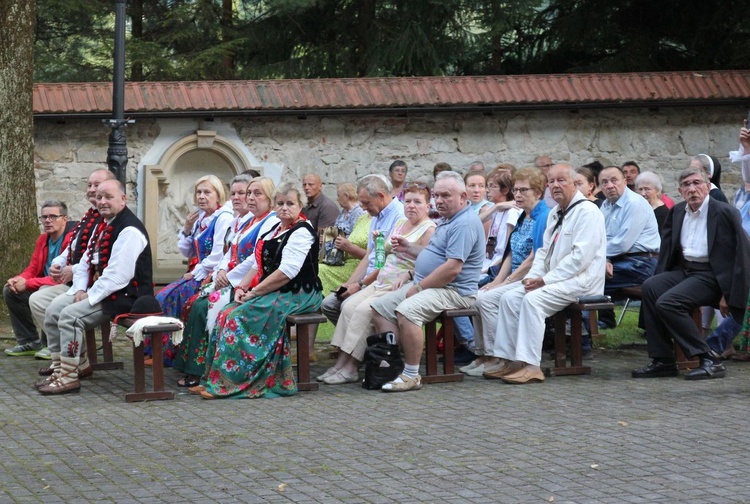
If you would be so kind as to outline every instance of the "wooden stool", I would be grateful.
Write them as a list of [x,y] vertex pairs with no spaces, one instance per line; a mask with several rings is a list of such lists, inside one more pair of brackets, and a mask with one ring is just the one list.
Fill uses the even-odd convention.
[[310,370],[310,341],[309,337],[311,333],[318,325],[327,321],[326,317],[319,313],[312,313],[291,315],[287,317],[286,326],[286,337],[291,341],[291,330],[294,325],[297,329],[296,333],[297,349],[297,386],[299,391],[315,391],[319,390],[319,383],[311,381]]
[[[477,309],[472,308],[465,309],[445,310],[434,320],[425,324],[426,371],[425,375],[421,377],[422,383],[438,383],[463,381],[464,377],[463,373],[456,373],[454,362],[454,332],[455,328],[453,320],[456,317],[466,316],[470,317],[478,315]],[[437,329],[437,321],[442,323],[444,339],[443,368],[443,374],[438,374]]]
[[[600,303],[574,303],[554,315],[555,335],[554,339],[555,349],[555,368],[547,368],[544,373],[551,376],[590,374],[592,368],[583,365],[582,338],[582,311],[588,311],[593,314],[600,309],[614,309],[614,304],[610,302]],[[571,319],[571,334],[570,338],[571,358],[571,365],[567,367],[566,344],[566,333],[565,328],[568,315]]]
[[[144,352],[142,341],[137,347],[133,341],[134,383],[134,392],[125,394],[125,402],[135,402],[157,400],[169,400],[174,399],[174,392],[164,390],[163,344],[161,334],[166,333],[171,333],[180,329],[179,325],[174,323],[151,325],[143,327],[143,335],[152,335],[152,368],[153,390],[146,391],[145,375]],[[140,317],[127,317],[119,320],[117,325],[128,328]]]
[[89,362],[94,370],[106,370],[123,369],[125,364],[121,361],[114,361],[113,354],[112,344],[109,337],[111,326],[110,322],[105,322],[100,327],[103,352],[103,362],[98,362],[96,338],[96,329],[90,329],[85,331],[86,345],[86,350]]

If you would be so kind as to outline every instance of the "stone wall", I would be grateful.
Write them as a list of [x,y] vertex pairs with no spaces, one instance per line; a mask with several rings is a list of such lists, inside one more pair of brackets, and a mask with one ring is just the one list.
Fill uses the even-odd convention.
[[[214,130],[238,143],[253,166],[262,166],[267,174],[276,180],[298,182],[304,173],[315,170],[326,183],[325,192],[333,197],[336,183],[351,181],[369,173],[385,173],[393,159],[402,158],[409,164],[409,179],[431,180],[432,165],[442,160],[463,171],[473,160],[481,160],[490,167],[499,162],[510,162],[519,167],[530,165],[537,154],[549,154],[554,160],[579,165],[597,159],[606,165],[635,159],[644,170],[654,170],[663,177],[666,191],[677,200],[675,177],[694,154],[707,153],[718,156],[723,166],[722,187],[730,199],[741,182],[739,167],[728,164],[727,151],[737,148],[737,134],[746,110],[737,107],[594,109],[576,111],[560,110],[523,112],[412,114],[403,116],[387,115],[360,115],[234,118],[200,121],[194,119],[140,120],[126,129],[130,160],[128,166],[129,193],[132,203],[142,211],[143,202],[138,199],[139,170],[144,164],[154,163],[172,142],[199,129]],[[105,165],[108,130],[96,119],[59,121],[37,120],[35,126],[35,151],[38,204],[49,198],[59,198],[71,203],[71,215],[77,219],[87,206],[83,198],[86,177],[94,169]]]

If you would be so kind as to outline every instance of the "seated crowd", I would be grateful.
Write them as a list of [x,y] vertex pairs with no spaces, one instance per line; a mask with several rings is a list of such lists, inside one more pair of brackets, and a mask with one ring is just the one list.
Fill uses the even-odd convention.
[[[183,374],[177,384],[207,399],[231,397],[273,397],[293,394],[297,390],[285,328],[287,316],[320,311],[336,326],[331,344],[339,350],[335,363],[316,379],[328,385],[358,382],[369,334],[392,334],[404,353],[404,371],[381,389],[387,393],[421,389],[420,365],[424,345],[423,326],[450,309],[476,308],[478,316],[456,318],[457,359],[466,364],[460,372],[516,385],[544,381],[541,365],[546,319],[583,297],[619,293],[622,289],[642,286],[642,319],[652,363],[631,373],[634,378],[678,375],[673,342],[689,357],[700,357],[700,366],[686,374],[686,379],[718,378],[726,373],[721,356],[744,326],[745,342],[749,331],[750,241],[739,208],[746,214],[750,191],[750,130],[740,129],[740,150],[729,154],[743,165],[743,186],[731,206],[719,188],[720,164],[716,158],[702,154],[688,161],[678,180],[682,202],[675,204],[663,191],[660,177],[629,160],[621,166],[603,166],[596,162],[575,168],[540,155],[528,169],[501,163],[487,174],[484,164],[475,161],[462,175],[443,162],[434,166],[434,184],[408,180],[406,162],[394,161],[386,175],[374,174],[337,186],[337,205],[323,193],[319,175],[305,174],[300,188],[249,172],[225,182],[210,174],[196,180],[193,191],[196,210],[186,216],[176,244],[188,261],[188,272],[155,294],[162,313],[185,322],[184,339],[177,346],[164,336],[164,363]],[[136,298],[154,295],[149,237],[141,221],[127,208],[125,189],[106,169],[90,174],[86,195],[90,208],[79,222],[69,222],[64,202],[44,201],[39,219],[43,226],[28,268],[6,282],[3,291],[18,344],[4,352],[11,356],[33,355],[51,362],[34,385],[42,395],[79,392],[80,380],[93,374],[85,354],[85,331],[132,310]],[[692,320],[693,309],[716,306],[726,319],[709,339]],[[145,339],[144,351],[150,355],[152,341]],[[613,324],[606,313],[602,323]]]

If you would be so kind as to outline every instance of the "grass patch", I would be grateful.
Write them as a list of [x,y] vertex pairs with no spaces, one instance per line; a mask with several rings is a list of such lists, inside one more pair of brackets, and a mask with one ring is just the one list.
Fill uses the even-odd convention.
[[[600,348],[613,349],[638,345],[646,345],[645,332],[638,328],[638,322],[639,310],[631,305],[626,311],[621,323],[616,327],[612,329],[599,329],[600,335],[595,344]],[[622,311],[622,306],[615,306],[615,318],[618,319]]]

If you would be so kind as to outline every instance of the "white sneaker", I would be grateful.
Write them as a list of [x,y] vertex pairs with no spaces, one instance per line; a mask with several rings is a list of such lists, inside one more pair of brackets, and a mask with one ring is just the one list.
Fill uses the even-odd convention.
[[485,372],[486,368],[484,363],[483,363],[478,366],[472,369],[471,369],[465,373],[467,376],[478,377],[482,377],[484,372]]
[[481,364],[478,364],[478,359],[475,359],[475,360],[468,364],[459,368],[459,371],[463,373],[467,373],[471,370],[472,370],[476,368]]

